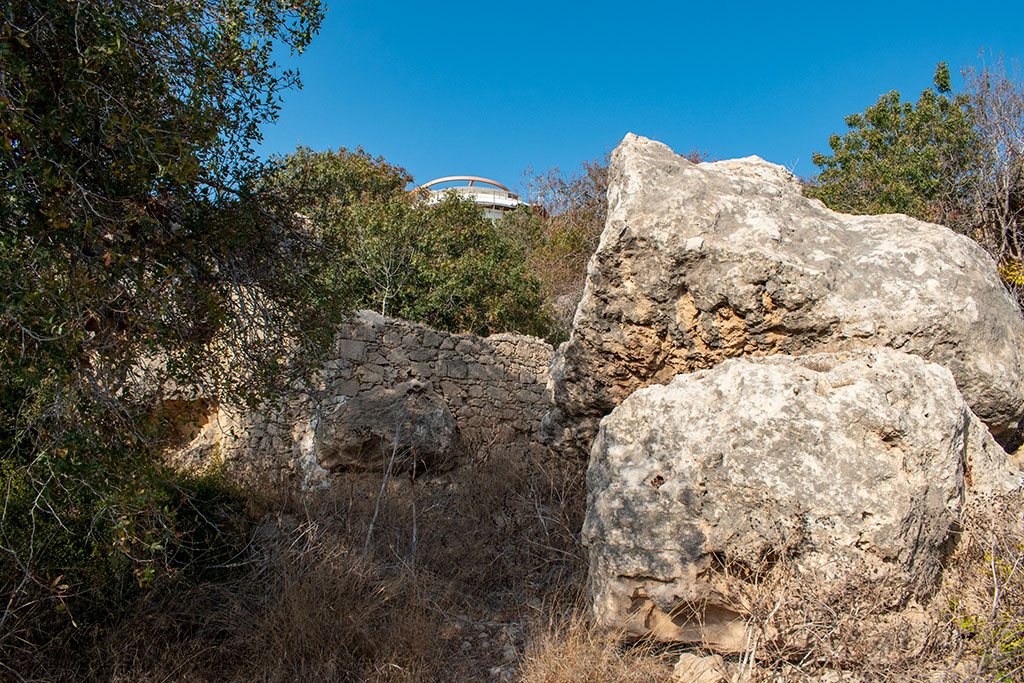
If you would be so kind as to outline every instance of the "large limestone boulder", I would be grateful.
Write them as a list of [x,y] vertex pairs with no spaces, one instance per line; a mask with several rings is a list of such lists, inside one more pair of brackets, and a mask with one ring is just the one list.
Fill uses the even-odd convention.
[[458,428],[452,412],[442,396],[435,391],[430,383],[412,380],[389,387],[377,387],[350,398],[341,397],[334,405],[324,410],[316,425],[312,446],[313,453],[320,465],[330,471],[407,471],[415,467],[420,471],[447,463],[455,454],[459,443]]
[[728,360],[712,369],[675,377],[668,386],[653,386],[635,392],[603,420],[593,447],[587,478],[588,506],[582,535],[588,550],[591,595],[598,623],[627,633],[709,645],[723,651],[740,651],[747,645],[748,596],[774,604],[771,582],[763,583],[766,563],[788,562],[794,572],[822,589],[857,581],[865,593],[883,585],[895,606],[933,590],[955,533],[958,514],[966,494],[1010,491],[1021,484],[1021,475],[965,402],[948,370],[912,355],[882,348],[864,351]]
[[802,195],[799,183],[784,169],[755,157],[694,165],[660,143],[629,134],[613,153],[609,173],[609,210],[607,224],[589,268],[584,295],[576,313],[572,335],[553,361],[549,384],[558,411],[546,422],[554,439],[567,437],[586,453],[601,417],[637,388],[668,381],[676,374],[711,367],[729,357],[782,353],[793,354],[884,346],[915,354],[949,368],[968,403],[1004,445],[1014,445],[1024,410],[1024,325],[1016,305],[1000,283],[994,262],[975,242],[948,229],[900,215],[858,216],[839,214]]

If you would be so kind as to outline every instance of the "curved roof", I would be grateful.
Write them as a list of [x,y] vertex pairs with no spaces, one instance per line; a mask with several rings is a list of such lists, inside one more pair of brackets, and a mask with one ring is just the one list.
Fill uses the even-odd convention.
[[477,182],[492,185],[505,191],[511,194],[511,190],[504,185],[496,181],[483,177],[463,175],[458,175],[454,176],[446,176],[432,180],[417,187],[414,191],[423,190],[435,185],[447,182],[464,181],[468,181],[469,187]]

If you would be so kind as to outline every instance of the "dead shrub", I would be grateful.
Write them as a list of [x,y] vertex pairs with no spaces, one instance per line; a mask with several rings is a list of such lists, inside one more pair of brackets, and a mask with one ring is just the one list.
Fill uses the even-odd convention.
[[960,669],[977,680],[1024,681],[1024,494],[1016,492],[1009,495],[974,499],[966,506],[961,540],[947,568],[943,590],[936,600],[936,608],[945,616],[948,626],[947,649],[963,658]]
[[801,562],[805,535],[798,525],[787,528],[777,525],[775,538],[766,538],[762,550],[742,559],[716,556],[706,578],[719,594],[730,596],[733,609],[747,618],[747,647],[730,664],[738,680],[801,681],[825,679],[888,680],[911,680],[909,672],[921,672],[937,651],[938,618],[911,599],[911,592],[898,576],[878,576],[850,557],[851,565],[837,574],[829,567],[813,569]]
[[739,608],[748,615],[750,636],[747,648],[732,664],[742,679],[772,681],[846,680],[869,681],[1024,681],[1024,494],[1017,492],[1008,495],[968,500],[938,590],[916,602],[896,580],[867,579],[867,572],[847,572],[840,582],[798,568],[799,543],[793,543],[794,537],[779,535],[760,563],[719,558],[711,578],[729,595],[738,596]]

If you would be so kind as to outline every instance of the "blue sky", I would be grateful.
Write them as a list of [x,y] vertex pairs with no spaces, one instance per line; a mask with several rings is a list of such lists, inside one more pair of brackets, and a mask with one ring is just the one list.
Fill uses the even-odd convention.
[[738,2],[462,2],[421,3],[368,0],[329,0],[327,17],[320,34],[302,57],[279,61],[300,68],[304,89],[286,93],[279,122],[264,129],[263,155],[285,154],[300,144],[319,149],[359,146],[407,168],[418,182],[449,174],[484,175],[520,188],[525,168],[574,170],[582,160],[599,157],[630,131],[666,142],[679,152],[700,148],[716,159],[757,154],[803,175],[813,174],[812,152],[828,152],[828,134],[843,130],[842,117],[872,104],[892,88],[913,99],[930,84],[937,61],[949,61],[957,87],[961,65],[977,62],[979,49],[1024,59],[1024,2],[822,2],[818,3]]

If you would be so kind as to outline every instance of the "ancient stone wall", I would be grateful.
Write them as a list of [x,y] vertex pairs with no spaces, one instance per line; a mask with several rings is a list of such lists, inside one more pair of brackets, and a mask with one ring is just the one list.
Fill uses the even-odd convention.
[[294,489],[315,486],[327,480],[329,475],[316,455],[325,449],[317,441],[326,431],[317,427],[343,404],[412,381],[443,397],[457,424],[462,455],[508,453],[511,449],[527,455],[544,449],[538,438],[542,416],[551,408],[544,392],[553,348],[541,339],[500,333],[486,338],[437,331],[421,325],[388,318],[363,310],[339,329],[332,347],[320,369],[276,404],[252,411],[222,406],[210,414],[198,437],[179,453],[179,461],[194,468],[214,461],[268,482]]

